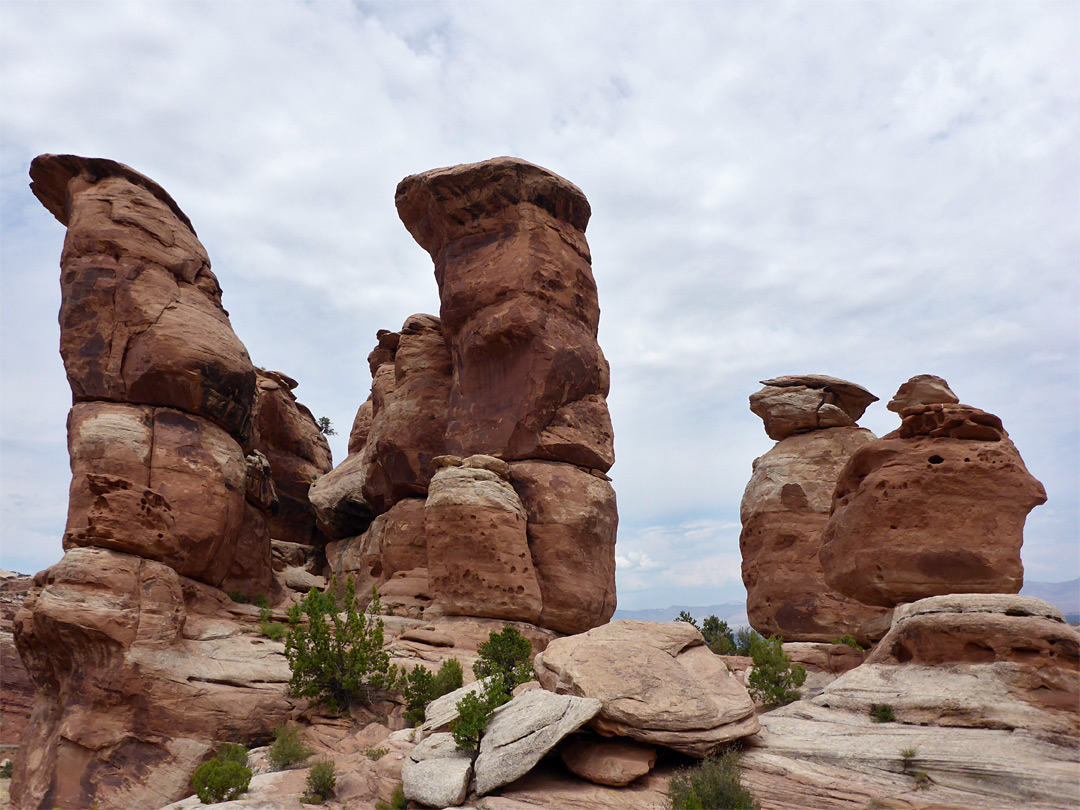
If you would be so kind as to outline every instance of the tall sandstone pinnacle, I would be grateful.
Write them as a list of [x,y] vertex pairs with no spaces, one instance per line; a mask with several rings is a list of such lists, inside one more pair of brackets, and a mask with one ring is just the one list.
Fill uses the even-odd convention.
[[186,795],[192,770],[223,740],[265,736],[296,711],[283,689],[289,670],[247,638],[236,638],[222,629],[232,604],[221,588],[266,594],[274,590],[270,542],[275,523],[299,526],[307,541],[314,541],[314,518],[305,502],[311,476],[330,469],[329,449],[310,413],[296,402],[288,376],[256,369],[231,326],[207,255],[186,215],[157,183],[114,160],[43,154],[31,163],[32,192],[67,229],[61,260],[60,348],[73,396],[67,431],[72,474],[63,560],[39,574],[13,624],[16,644],[36,690],[32,716],[20,748],[11,788],[15,807],[37,808],[98,806],[104,810],[158,806]]
[[764,388],[750,397],[751,410],[763,419],[767,432],[778,444],[756,460],[740,506],[742,529],[740,540],[743,580],[748,592],[747,611],[751,627],[765,635],[779,635],[788,641],[829,641],[848,633],[864,642],[886,631],[882,609],[867,607],[826,585],[818,554],[821,533],[827,523],[837,476],[850,456],[876,437],[855,423],[875,397],[856,384],[820,375],[798,375],[763,381]]
[[[349,458],[313,485],[310,496],[324,531],[339,539],[326,548],[333,571],[397,592],[408,583],[426,583],[400,606],[413,615],[445,613],[526,621],[565,633],[581,632],[608,621],[615,608],[614,549],[617,526],[616,495],[605,473],[614,464],[613,433],[606,402],[610,370],[597,342],[599,306],[585,229],[591,212],[579,188],[553,173],[516,158],[499,158],[479,163],[434,170],[406,178],[397,186],[396,203],[403,224],[433,259],[441,301],[440,318],[415,314],[398,333],[382,331],[368,361],[373,379],[370,398],[359,409],[350,437]],[[497,536],[507,547],[484,550]]]
[[899,429],[856,450],[839,475],[829,521],[822,534],[820,558],[828,585],[868,605],[890,606],[938,595],[969,593],[1018,593],[1024,581],[1020,552],[1027,513],[1047,500],[1043,485],[1030,474],[997,416],[959,402],[943,379],[922,375],[905,382],[889,406],[903,417]]

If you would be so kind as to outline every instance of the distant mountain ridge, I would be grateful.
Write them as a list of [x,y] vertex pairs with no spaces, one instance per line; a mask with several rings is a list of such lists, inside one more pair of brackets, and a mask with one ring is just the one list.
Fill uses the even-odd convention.
[[[734,628],[749,625],[744,602],[727,602],[721,604],[706,606],[696,606],[676,605],[660,608],[633,610],[616,609],[613,620],[626,619],[657,622],[675,621],[683,610],[700,622],[707,616],[714,615]],[[1025,582],[1020,594],[1042,599],[1062,611],[1067,621],[1075,624],[1080,622],[1080,578],[1064,582],[1045,582],[1033,581]]]

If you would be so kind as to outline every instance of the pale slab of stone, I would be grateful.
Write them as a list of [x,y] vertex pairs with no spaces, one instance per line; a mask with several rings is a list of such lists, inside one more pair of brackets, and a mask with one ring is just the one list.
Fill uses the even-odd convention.
[[458,751],[452,735],[448,733],[438,733],[424,740],[407,757],[402,768],[402,781],[405,798],[427,806],[441,808],[460,805],[464,801],[472,774],[472,755]]
[[601,710],[602,702],[596,699],[558,695],[535,688],[520,695],[496,711],[481,739],[480,751],[475,764],[475,789],[478,795],[484,795],[526,774],[565,737],[593,718]]

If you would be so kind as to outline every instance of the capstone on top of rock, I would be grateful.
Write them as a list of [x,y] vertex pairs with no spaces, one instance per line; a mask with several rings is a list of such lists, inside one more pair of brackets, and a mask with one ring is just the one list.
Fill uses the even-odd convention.
[[844,380],[823,375],[788,375],[761,381],[765,388],[750,396],[750,410],[764,420],[766,432],[770,438],[779,441],[794,434],[832,427],[849,427],[855,425],[868,406],[878,398],[861,386]]
[[888,410],[901,414],[908,408],[917,406],[944,403],[958,403],[959,399],[943,378],[928,374],[921,374],[912,377],[902,384],[890,402],[886,406]]

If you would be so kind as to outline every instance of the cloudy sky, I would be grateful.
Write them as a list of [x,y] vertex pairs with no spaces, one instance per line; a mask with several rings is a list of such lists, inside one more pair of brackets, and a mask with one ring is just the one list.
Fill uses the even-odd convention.
[[524,2],[0,2],[2,229],[1,567],[32,573],[60,559],[68,477],[64,422],[70,398],[58,350],[60,226],[28,192],[27,165],[40,152],[72,153],[118,159],[160,182],[189,215],[211,256],[233,324],[256,364],[297,377],[299,399],[339,427],[334,460],[344,459],[346,432],[371,383],[365,360],[379,328],[397,329],[411,312],[439,312],[430,259],[397,221],[392,195],[401,177],[432,168],[512,154],[542,165],[577,183],[591,201],[590,241],[602,311],[600,341],[611,363],[620,524],[618,551],[619,607],[631,609],[740,600],[738,504],[754,458],[773,445],[746,405],[759,380],[785,373],[823,373],[859,382],[880,397],[861,422],[880,435],[899,423],[883,406],[902,381],[919,372],[943,375],[963,401],[999,415],[1050,499],[1029,516],[1023,555],[1029,580],[1058,581],[1080,577],[1080,98],[1080,5],[1074,2]]

